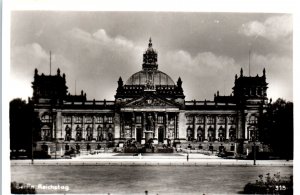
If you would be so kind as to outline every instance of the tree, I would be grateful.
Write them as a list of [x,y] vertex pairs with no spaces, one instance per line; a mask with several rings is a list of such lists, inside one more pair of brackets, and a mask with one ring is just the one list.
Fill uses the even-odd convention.
[[29,153],[27,154],[31,154],[32,143],[33,111],[31,104],[27,104],[24,100],[23,100],[19,98],[12,100],[10,103],[9,113],[10,125],[10,149],[13,150],[17,150],[24,149]]
[[261,120],[261,140],[265,143],[270,145],[275,155],[287,159],[293,159],[293,102],[288,102],[280,98],[272,104],[270,104],[267,113],[265,113]]

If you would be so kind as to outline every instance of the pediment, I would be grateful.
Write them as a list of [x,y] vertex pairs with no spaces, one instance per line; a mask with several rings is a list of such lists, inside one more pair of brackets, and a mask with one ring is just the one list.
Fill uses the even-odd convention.
[[128,107],[178,107],[178,105],[176,103],[166,99],[154,96],[146,96],[139,98],[127,103],[125,106]]

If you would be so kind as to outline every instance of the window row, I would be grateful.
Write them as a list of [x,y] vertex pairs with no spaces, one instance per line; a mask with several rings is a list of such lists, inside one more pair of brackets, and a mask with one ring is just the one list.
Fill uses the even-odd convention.
[[[111,123],[109,124],[113,123],[113,117],[111,116],[105,117],[107,116],[101,117],[103,116],[96,116],[95,119],[95,123]],[[76,123],[80,123],[80,125],[83,121],[83,117],[81,116],[74,116],[74,121],[72,122]],[[71,123],[72,121],[72,116],[64,116],[63,119],[64,123]],[[93,117],[89,116],[85,116],[87,117],[84,117],[84,122],[87,123],[93,123]]]
[[[164,124],[165,118],[164,120],[164,116],[158,116],[157,119],[157,123],[160,124]],[[141,124],[142,122],[142,116],[136,116],[136,121],[134,121],[138,124]],[[172,118],[168,121],[171,123],[169,124],[174,123],[174,118]]]
[[[218,141],[225,141],[226,137],[226,132],[224,128],[224,127],[221,126],[217,131],[212,127],[210,126],[207,131],[207,133],[205,136],[205,131],[202,127],[198,127],[197,132],[197,141],[202,141],[206,140],[211,141],[215,141],[216,139],[216,133],[218,136]],[[236,131],[235,127],[231,126],[228,130],[228,138],[230,141],[234,141],[236,138]],[[193,141],[194,139],[194,133],[193,129],[189,126],[187,129],[187,140],[189,141]]]
[[[73,137],[76,141],[80,141],[84,139],[85,136],[85,140],[90,141],[95,140],[100,141],[107,140],[112,141],[113,137],[112,128],[110,125],[108,128],[105,128],[98,126],[95,132],[97,134],[95,137],[93,129],[89,126],[86,129],[85,134],[84,136],[83,130],[81,127],[77,126],[74,132],[75,133],[75,137]],[[72,131],[70,127],[66,126],[65,131],[65,139],[66,141],[70,141],[72,138]]]
[[[226,120],[225,116],[217,116],[219,117],[211,116],[207,116],[206,121],[206,123],[212,125],[210,124],[214,124],[216,119],[217,119],[217,123],[220,124],[225,124]],[[204,124],[204,116],[195,116],[195,123],[198,124]],[[228,120],[228,124],[234,124],[236,122],[235,117],[230,116],[226,119]],[[194,121],[194,116],[187,116],[187,124],[192,124]]]

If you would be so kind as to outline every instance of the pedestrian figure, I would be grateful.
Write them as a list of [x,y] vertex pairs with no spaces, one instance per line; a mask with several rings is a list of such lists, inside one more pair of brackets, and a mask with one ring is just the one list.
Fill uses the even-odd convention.
[[189,160],[189,154],[187,152],[187,163]]

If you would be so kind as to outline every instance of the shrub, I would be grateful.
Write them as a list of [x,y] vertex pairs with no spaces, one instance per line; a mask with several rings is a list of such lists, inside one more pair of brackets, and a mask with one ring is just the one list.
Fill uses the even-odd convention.
[[157,148],[157,152],[160,153],[173,153],[174,152],[173,148]]
[[272,176],[271,178],[270,173],[266,173],[265,179],[262,174],[258,176],[260,178],[255,182],[257,183],[249,183],[245,185],[244,189],[244,193],[247,194],[293,194],[293,179],[292,175],[289,179],[285,178],[280,177],[280,171]]
[[138,153],[138,149],[135,147],[125,147],[124,149],[124,153]]

